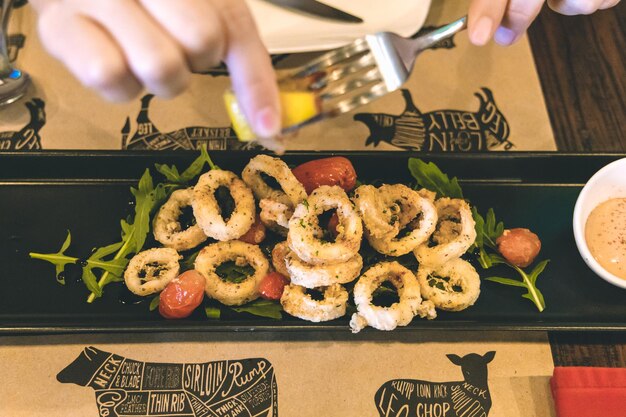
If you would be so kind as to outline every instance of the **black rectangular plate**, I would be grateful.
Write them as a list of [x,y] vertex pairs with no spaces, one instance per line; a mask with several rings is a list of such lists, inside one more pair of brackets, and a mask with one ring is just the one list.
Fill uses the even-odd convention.
[[[0,159],[0,333],[34,333],[172,331],[348,330],[346,318],[327,323],[315,324],[288,317],[280,321],[233,314],[220,321],[208,321],[200,311],[187,320],[165,321],[155,312],[149,312],[147,304],[128,305],[119,303],[120,283],[106,287],[105,296],[92,304],[85,303],[87,292],[82,284],[58,285],[51,264],[28,258],[29,251],[56,252],[70,228],[73,241],[70,252],[84,257],[94,247],[117,241],[119,237],[119,220],[131,212],[129,187],[135,183],[145,169],[157,163],[170,163],[184,168],[197,153],[109,152],[4,153]],[[541,237],[543,247],[540,257],[552,261],[537,283],[546,298],[547,308],[542,314],[527,300],[521,298],[522,290],[484,281],[477,305],[458,313],[441,313],[435,321],[415,319],[405,330],[447,329],[504,330],[626,330],[626,291],[608,284],[589,270],[578,254],[572,233],[572,215],[575,202],[582,185],[601,167],[624,155],[593,155],[538,153],[448,154],[416,154],[400,152],[331,153],[346,156],[353,162],[360,178],[365,181],[377,179],[387,182],[412,182],[406,162],[412,156],[435,162],[445,172],[460,179],[467,198],[483,212],[491,206],[508,227],[529,227]],[[253,153],[241,152],[213,152],[212,156],[219,166],[239,173]],[[282,158],[292,165],[331,154],[295,151]],[[511,271],[485,271],[478,269],[482,277]]]

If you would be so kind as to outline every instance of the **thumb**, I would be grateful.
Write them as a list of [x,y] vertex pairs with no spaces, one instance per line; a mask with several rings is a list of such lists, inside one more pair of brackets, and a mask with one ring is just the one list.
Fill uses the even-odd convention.
[[252,15],[243,0],[218,0],[217,6],[227,33],[227,40],[225,62],[228,67],[231,77],[232,86],[244,113],[252,128],[258,136],[267,138],[279,135],[281,128],[281,113],[275,72],[272,67],[271,59],[259,35]]

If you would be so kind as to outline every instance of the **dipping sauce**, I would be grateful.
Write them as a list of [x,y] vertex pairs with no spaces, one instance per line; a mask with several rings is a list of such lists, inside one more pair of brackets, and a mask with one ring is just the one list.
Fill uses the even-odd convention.
[[619,278],[626,279],[626,198],[615,198],[604,202],[597,206],[591,213],[586,223],[585,232],[585,238],[590,251],[593,256],[603,268]]

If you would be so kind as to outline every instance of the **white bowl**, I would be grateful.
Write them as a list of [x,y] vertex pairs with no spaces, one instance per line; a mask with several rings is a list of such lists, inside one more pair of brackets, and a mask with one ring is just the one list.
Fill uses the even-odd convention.
[[584,187],[579,195],[575,206],[573,218],[573,227],[575,240],[579,251],[586,264],[599,276],[608,282],[614,285],[622,288],[626,288],[626,279],[620,278],[609,272],[600,265],[592,255],[588,247],[585,237],[585,228],[587,220],[592,210],[600,204],[612,198],[626,198],[626,158],[622,158],[607,165],[594,174]]

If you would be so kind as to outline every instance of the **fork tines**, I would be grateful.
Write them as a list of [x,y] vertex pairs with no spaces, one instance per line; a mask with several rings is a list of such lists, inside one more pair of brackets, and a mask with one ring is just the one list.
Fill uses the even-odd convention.
[[289,76],[289,78],[297,80],[306,80],[307,89],[318,93],[322,104],[323,116],[333,116],[347,112],[361,105],[366,104],[388,92],[374,55],[371,50],[368,42],[364,37],[345,46],[323,54]]

